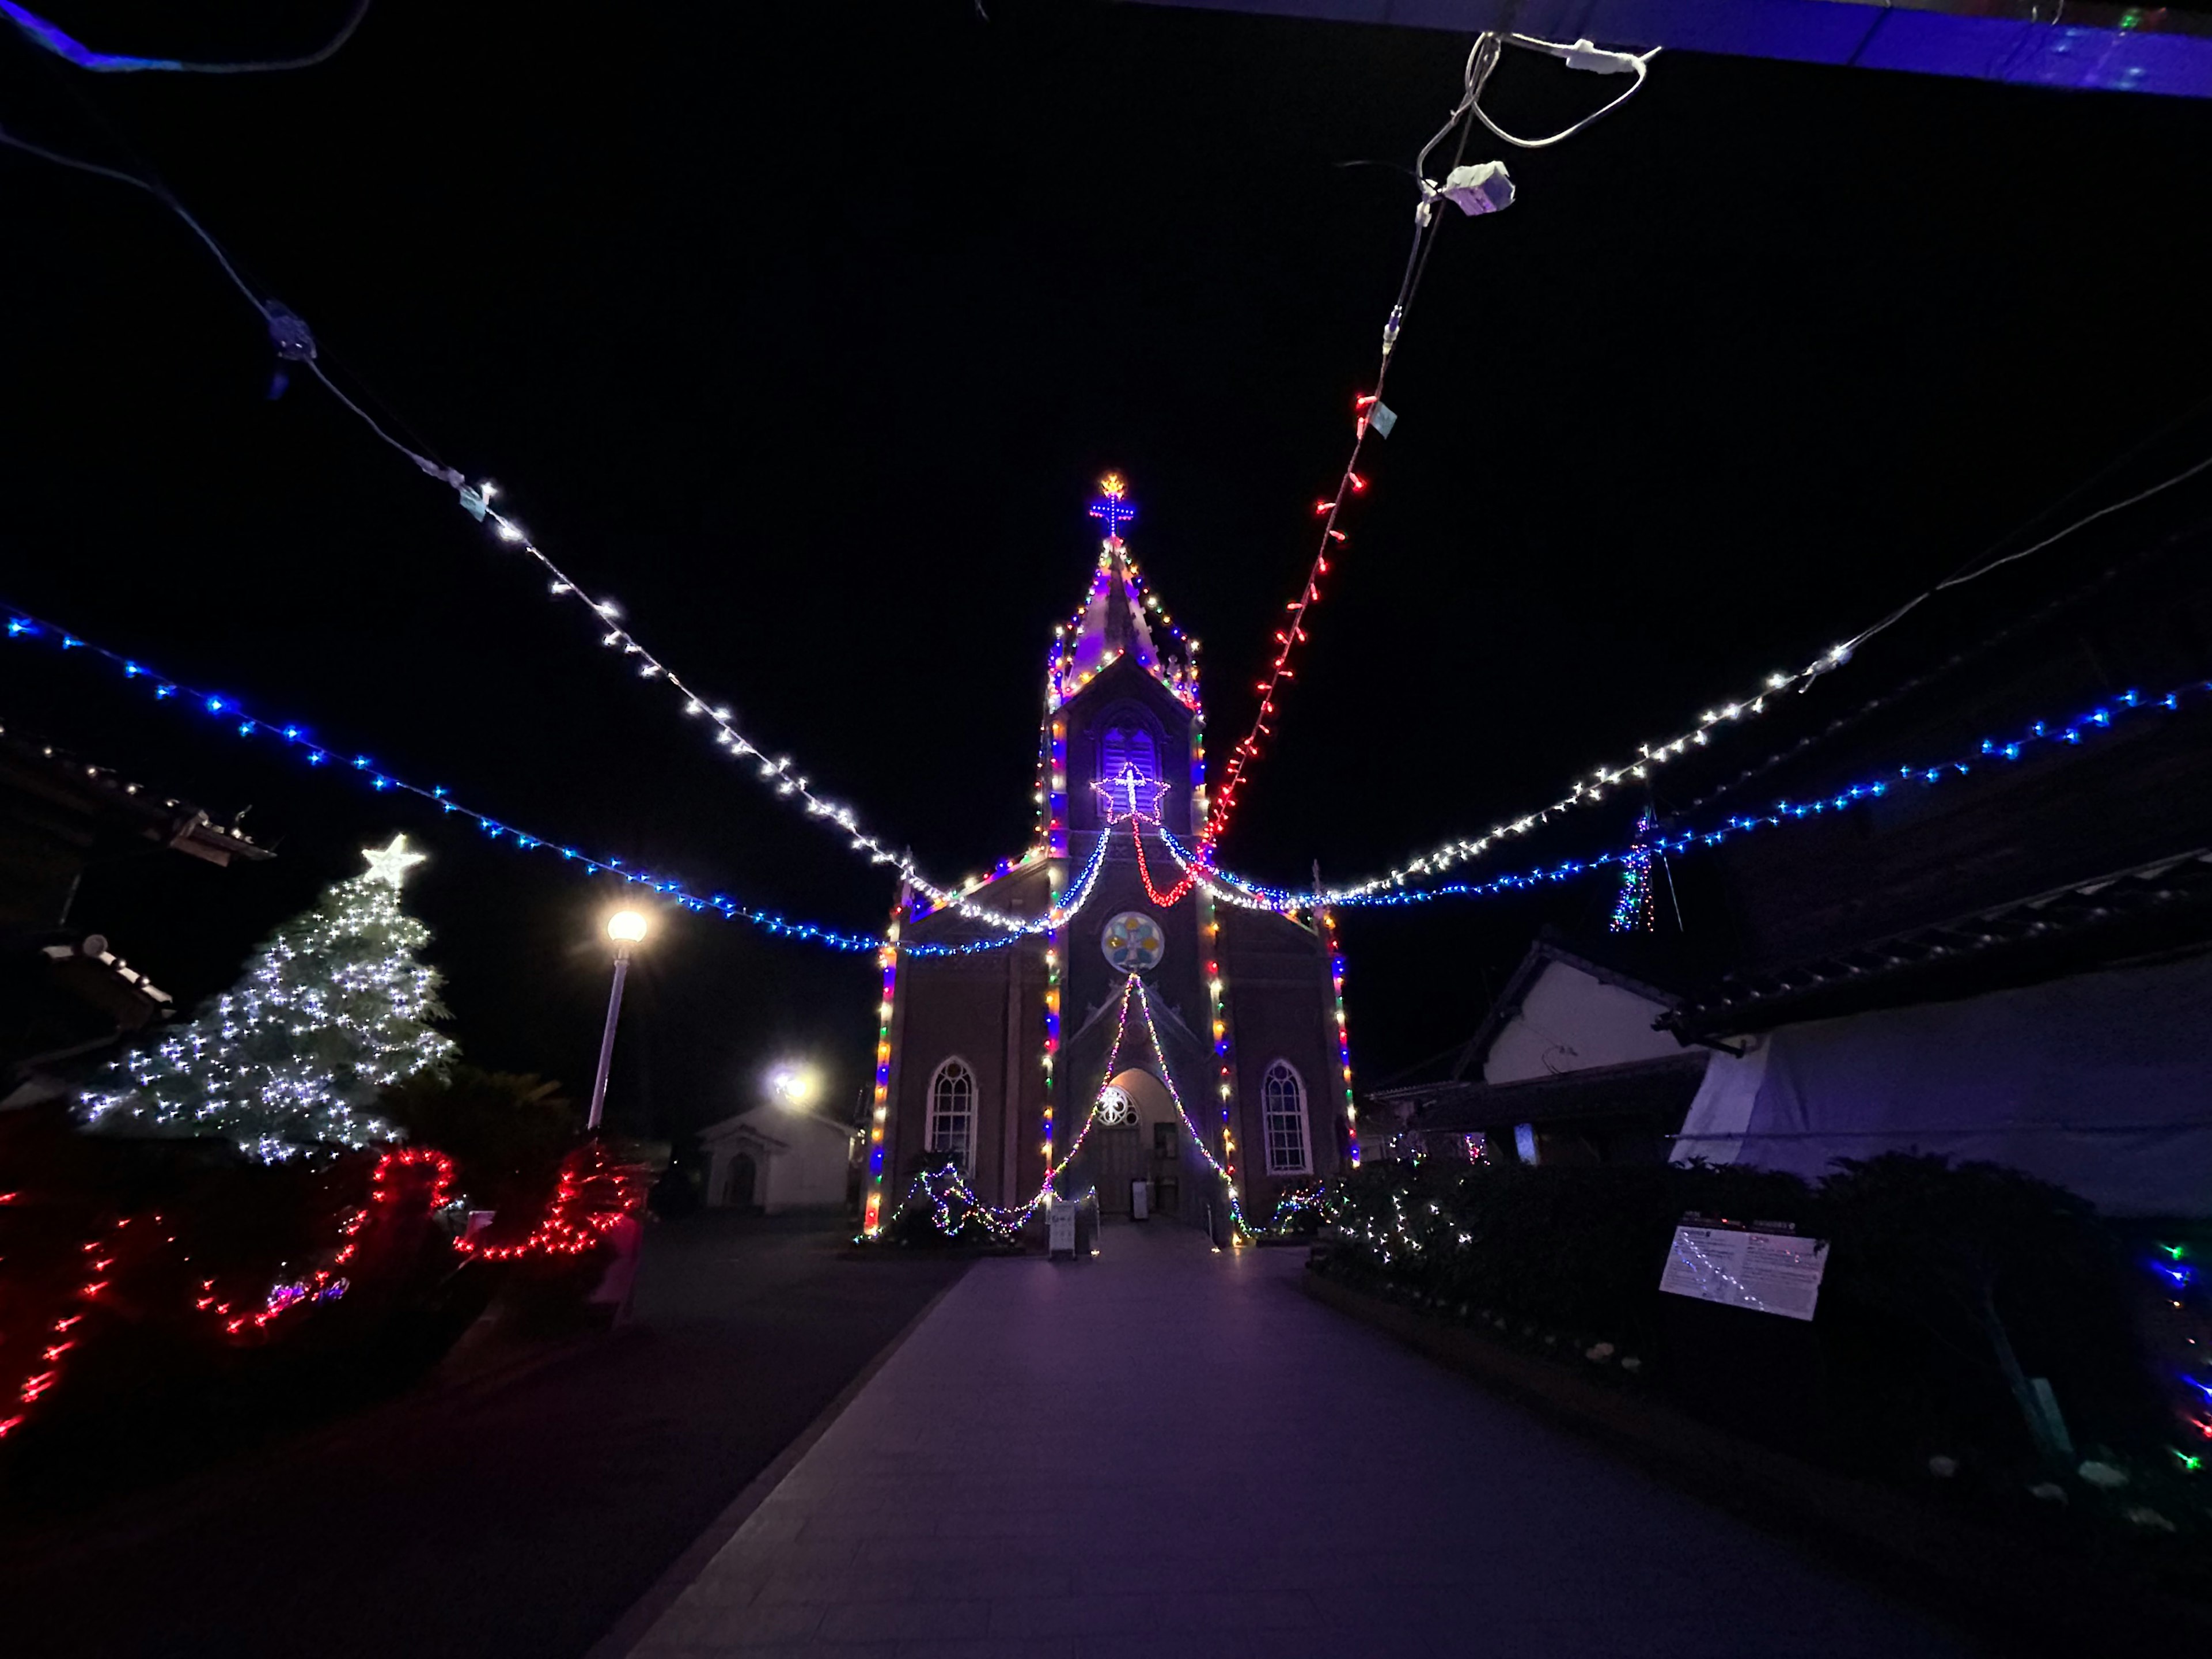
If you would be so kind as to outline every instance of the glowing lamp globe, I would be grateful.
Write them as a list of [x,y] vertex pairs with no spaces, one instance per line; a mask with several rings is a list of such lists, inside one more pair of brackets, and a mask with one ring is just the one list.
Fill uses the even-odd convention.
[[769,1083],[771,1092],[780,1103],[787,1107],[800,1108],[811,1103],[819,1091],[819,1075],[811,1067],[795,1063],[778,1066],[769,1073]]
[[626,909],[617,913],[610,918],[606,925],[606,931],[609,938],[621,944],[633,944],[642,941],[646,938],[648,929],[647,918],[640,912]]

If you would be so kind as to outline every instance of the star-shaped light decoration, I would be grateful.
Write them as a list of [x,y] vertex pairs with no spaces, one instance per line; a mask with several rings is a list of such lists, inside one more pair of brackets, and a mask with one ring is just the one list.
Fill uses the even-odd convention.
[[407,871],[412,866],[426,860],[426,855],[409,851],[404,833],[399,833],[383,848],[366,848],[363,854],[369,863],[368,879],[386,882],[396,889],[401,886]]

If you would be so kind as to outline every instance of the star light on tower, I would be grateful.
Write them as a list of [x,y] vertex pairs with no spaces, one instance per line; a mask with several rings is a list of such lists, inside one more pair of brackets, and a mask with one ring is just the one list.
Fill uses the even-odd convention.
[[1099,486],[1102,495],[1089,506],[1089,515],[1104,522],[1109,540],[1119,540],[1120,526],[1133,520],[1137,514],[1133,502],[1128,500],[1126,483],[1118,472],[1109,472],[1102,478]]
[[404,833],[398,833],[385,848],[363,848],[363,855],[369,864],[368,878],[386,883],[396,890],[400,887],[409,869],[426,860],[426,855],[408,850]]

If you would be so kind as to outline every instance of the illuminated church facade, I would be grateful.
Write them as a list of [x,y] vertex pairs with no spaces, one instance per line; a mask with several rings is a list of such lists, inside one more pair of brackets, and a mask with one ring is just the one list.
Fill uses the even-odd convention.
[[[1047,1184],[1062,1199],[1095,1191],[1106,1214],[1127,1213],[1140,1180],[1155,1212],[1227,1233],[1235,1211],[1264,1225],[1282,1194],[1357,1160],[1351,1073],[1341,995],[1343,964],[1327,914],[1293,916],[1231,902],[1229,887],[1192,872],[1207,810],[1197,652],[1146,590],[1120,532],[1134,513],[1119,479],[1109,477],[1091,511],[1106,530],[1085,601],[1056,635],[1048,667],[1038,766],[1039,837],[1030,851],[944,904],[904,896],[895,924],[903,949],[886,952],[865,1221],[872,1231],[895,1209],[919,1172],[957,1164],[979,1200],[1011,1209],[1028,1205]],[[992,915],[1053,924],[1015,935]]]

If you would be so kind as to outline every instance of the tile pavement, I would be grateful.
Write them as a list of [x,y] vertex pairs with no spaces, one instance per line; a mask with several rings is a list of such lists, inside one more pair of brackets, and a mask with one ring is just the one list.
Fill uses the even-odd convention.
[[1101,1258],[1076,1264],[986,1260],[960,1281],[632,1650],[632,1659],[1396,1659],[1396,1656],[1696,1656],[1698,1659],[1930,1659],[1972,1650],[1923,1615],[1847,1580],[1747,1524],[1700,1505],[1304,1297],[1296,1250],[1211,1254],[1200,1236],[1158,1223],[1109,1228]]

